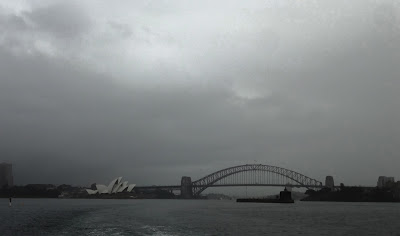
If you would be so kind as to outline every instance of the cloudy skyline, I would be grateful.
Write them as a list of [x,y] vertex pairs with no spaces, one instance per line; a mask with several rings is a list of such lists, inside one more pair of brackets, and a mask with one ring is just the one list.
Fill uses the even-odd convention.
[[196,179],[220,169],[240,164],[255,163],[274,165],[294,170],[322,181],[326,175],[333,175],[337,183],[374,185],[381,174],[400,178],[400,6],[395,0],[315,1],[274,0],[266,1],[93,1],[0,1],[0,161],[13,162],[15,184],[40,183],[99,184],[119,175],[136,184],[179,184],[180,177],[186,175]]

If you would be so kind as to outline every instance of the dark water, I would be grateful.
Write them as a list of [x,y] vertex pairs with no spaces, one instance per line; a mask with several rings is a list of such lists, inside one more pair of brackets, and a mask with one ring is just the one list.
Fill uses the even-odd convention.
[[0,199],[0,235],[400,235],[400,204],[388,203],[340,203],[298,202],[286,205],[276,204],[238,203],[232,201],[188,200],[94,200],[60,199],[14,199],[12,208],[8,207],[8,199]]

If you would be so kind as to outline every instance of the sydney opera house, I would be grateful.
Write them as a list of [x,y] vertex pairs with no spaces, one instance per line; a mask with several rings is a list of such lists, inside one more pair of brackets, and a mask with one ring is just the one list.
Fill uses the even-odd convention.
[[96,185],[96,190],[90,189],[86,189],[86,190],[89,195],[98,194],[110,194],[126,192],[132,192],[133,188],[137,185],[135,184],[128,184],[128,181],[122,182],[122,177],[119,177],[110,182],[110,183],[108,186],[104,185]]

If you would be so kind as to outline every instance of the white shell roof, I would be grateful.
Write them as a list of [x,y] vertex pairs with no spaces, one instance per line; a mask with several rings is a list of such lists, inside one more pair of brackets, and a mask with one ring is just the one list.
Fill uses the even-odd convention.
[[124,181],[126,182],[123,182],[117,191],[118,192],[122,192],[126,189],[128,188],[128,181]]
[[113,192],[113,188],[114,188],[117,183],[118,185],[118,180],[122,179],[122,177],[118,177],[120,178],[117,178],[110,182],[110,183],[107,188],[108,192],[111,193]]
[[127,192],[131,192],[136,185],[137,184],[130,184],[128,187]]
[[128,186],[128,181],[121,182],[122,178],[123,177],[118,177],[110,182],[108,186],[99,184],[95,186],[97,190],[95,190],[87,189],[88,194],[95,194],[99,193],[102,194],[106,194],[119,193],[124,191],[131,192],[136,185],[137,184],[129,184]]
[[87,193],[90,195],[97,194],[98,192],[98,190],[86,189]]

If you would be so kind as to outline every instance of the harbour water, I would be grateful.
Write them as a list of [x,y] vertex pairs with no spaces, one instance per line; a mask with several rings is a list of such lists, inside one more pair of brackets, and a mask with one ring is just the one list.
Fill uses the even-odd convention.
[[65,199],[13,199],[13,205],[9,208],[8,199],[0,199],[0,235],[400,235],[400,204],[392,203],[338,203],[316,202],[298,202],[291,204],[236,203],[235,201],[201,200],[101,200]]

